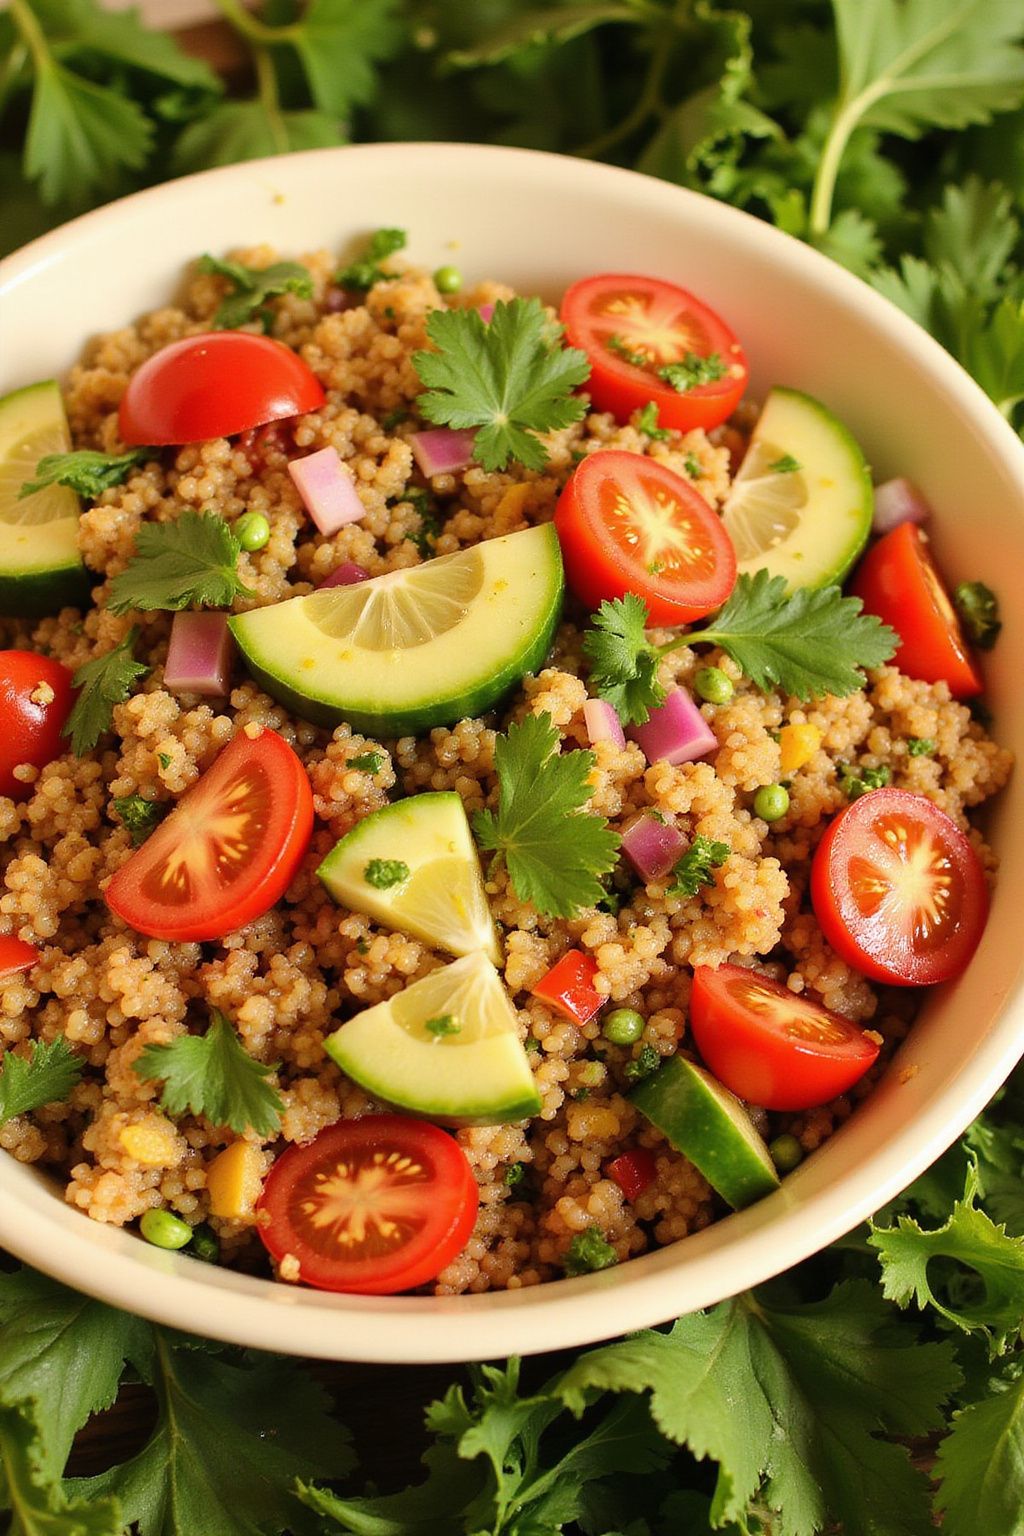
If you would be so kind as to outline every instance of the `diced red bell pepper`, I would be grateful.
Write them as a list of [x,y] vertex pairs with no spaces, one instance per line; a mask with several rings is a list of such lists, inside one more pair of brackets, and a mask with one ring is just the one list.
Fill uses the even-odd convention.
[[31,968],[40,959],[40,953],[34,946],[14,936],[0,936],[0,981]]
[[654,1180],[656,1173],[656,1162],[653,1154],[645,1148],[637,1147],[620,1155],[607,1165],[606,1173],[618,1185],[626,1199],[631,1202],[635,1201]]
[[556,963],[531,989],[532,994],[552,1008],[579,1025],[587,1023],[599,1010],[607,999],[592,986],[598,967],[590,956],[576,949],[566,952]]

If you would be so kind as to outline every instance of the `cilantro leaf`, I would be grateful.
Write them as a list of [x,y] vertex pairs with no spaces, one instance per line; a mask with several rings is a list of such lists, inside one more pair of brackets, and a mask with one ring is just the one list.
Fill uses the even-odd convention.
[[63,729],[62,735],[70,738],[73,752],[79,756],[93,748],[102,734],[111,727],[114,706],[128,698],[135,683],[149,672],[149,667],[134,660],[133,651],[139,631],[133,626],[120,645],[82,665],[74,674],[73,685],[77,692],[77,698]]
[[371,774],[376,774],[384,763],[384,755],[381,751],[372,750],[348,759],[346,767]]
[[115,797],[112,801],[113,808],[122,824],[129,830],[134,846],[140,846],[151,833],[171,808],[169,803],[149,800],[137,793],[126,797]]
[[97,499],[104,490],[122,483],[134,467],[154,456],[156,450],[145,447],[131,449],[120,455],[108,455],[91,449],[43,456],[36,465],[35,478],[23,483],[18,493],[19,499],[30,495],[50,485],[59,484],[69,487],[80,496],[91,499]]
[[981,299],[996,299],[1020,233],[1020,224],[1012,211],[1013,199],[1001,185],[985,185],[980,177],[972,175],[960,186],[948,185],[944,188],[941,203],[929,209],[925,222],[923,245],[926,259],[935,267],[948,266],[958,275],[965,288]]
[[371,236],[364,254],[337,273],[336,282],[342,287],[365,293],[378,282],[391,279],[398,274],[384,272],[380,264],[397,251],[404,249],[407,243],[407,233],[402,229],[386,227],[377,230]]
[[265,1080],[275,1070],[248,1055],[230,1022],[214,1008],[209,1028],[203,1036],[184,1035],[167,1044],[146,1046],[133,1065],[137,1075],[165,1082],[159,1103],[167,1113],[175,1117],[188,1112],[206,1116],[214,1125],[227,1126],[239,1134],[251,1129],[261,1136],[269,1136],[279,1130],[283,1103],[277,1091]]
[[232,289],[221,302],[213,318],[213,329],[234,329],[262,317],[264,309],[271,298],[288,292],[307,299],[313,297],[313,281],[308,269],[295,261],[280,261],[263,268],[255,268],[207,254],[198,259],[199,271],[222,276],[232,284]]
[[636,415],[635,425],[637,429],[654,441],[669,439],[671,435],[670,430],[659,426],[659,410],[654,401],[648,401]]
[[112,578],[108,608],[117,615],[133,609],[178,611],[190,606],[229,607],[235,597],[255,595],[239,581],[236,566],[241,547],[234,533],[219,515],[187,509],[172,523],[142,523],[136,537],[135,554],[124,570]]
[[980,649],[987,650],[993,648],[1002,626],[996,594],[984,583],[979,581],[969,582],[964,581],[957,584],[954,593],[954,604],[972,642]]
[[13,1406],[0,1403],[0,1508],[11,1511],[11,1517],[5,1528],[6,1536],[123,1536],[124,1525],[117,1500],[109,1497],[68,1501],[61,1488],[58,1474],[48,1462],[32,1416],[32,1405],[24,1402]]
[[600,1270],[615,1265],[618,1261],[616,1251],[605,1239],[599,1228],[592,1226],[574,1235],[563,1258],[563,1265],[566,1275],[573,1277]]
[[936,1473],[941,1483],[934,1503],[943,1512],[942,1529],[946,1536],[1019,1536],[1024,1498],[1024,1374],[1012,1383],[1000,1383],[1001,1389],[987,1399],[972,1404],[955,1416],[951,1432],[942,1442],[938,1451]]
[[394,55],[404,38],[397,16],[398,0],[312,0],[291,30],[291,40],[303,67],[315,105],[334,118],[344,118],[353,107],[371,101],[377,86],[376,65]]
[[906,741],[908,755],[912,757],[925,756],[934,754],[936,750],[936,742],[931,738],[909,737]]
[[589,682],[592,689],[613,706],[623,724],[642,724],[648,719],[650,711],[664,702],[668,690],[658,682],[657,674],[660,657],[656,648],[648,642],[645,634],[648,612],[645,602],[632,592],[621,599],[605,600],[591,620],[592,627],[583,638],[582,649],[590,664]]
[[499,811],[487,810],[474,814],[473,827],[480,846],[504,856],[515,893],[545,915],[571,916],[582,906],[593,906],[605,895],[599,879],[615,864],[619,840],[602,816],[581,810],[591,794],[588,777],[595,763],[592,751],[558,752],[558,734],[549,715],[528,716],[496,739],[495,756],[499,787]]
[[385,890],[408,880],[411,872],[408,864],[401,860],[375,858],[368,861],[364,869],[364,878],[368,884],[378,889]]
[[703,886],[714,884],[713,870],[721,867],[729,857],[731,850],[728,844],[697,835],[686,852],[675,865],[672,873],[673,878],[667,894],[674,896],[694,897]]
[[342,141],[337,120],[325,113],[313,110],[268,112],[264,104],[258,101],[226,101],[188,125],[177,139],[172,156],[172,170],[177,174],[269,156],[287,151],[332,146]]
[[81,54],[94,57],[98,53],[117,63],[158,77],[182,88],[213,95],[223,92],[222,81],[208,64],[180,48],[169,33],[142,25],[133,10],[119,10],[115,15],[81,0],[66,0],[54,13],[50,5],[39,7],[44,18],[53,22],[60,18],[60,39],[65,57]]
[[68,1044],[65,1036],[61,1035],[48,1043],[38,1040],[32,1042],[28,1059],[9,1049],[0,1056],[0,1123],[49,1103],[65,1100],[81,1077],[83,1063]]
[[104,193],[125,169],[139,170],[149,155],[153,128],[140,106],[122,93],[95,83],[64,67],[49,55],[38,61],[25,149],[25,175],[39,182],[40,197],[48,204],[63,202],[80,206],[94,195]]
[[487,470],[503,469],[512,457],[531,469],[543,468],[548,454],[536,435],[563,428],[583,417],[587,403],[570,392],[590,377],[586,353],[558,345],[562,330],[551,325],[538,298],[497,302],[491,321],[487,324],[476,309],[432,311],[426,329],[438,351],[414,353],[413,363],[427,391],[417,401],[422,414],[432,422],[465,429],[477,427],[472,456]]
[[684,393],[693,388],[717,381],[726,376],[728,371],[719,353],[715,352],[704,356],[688,351],[681,361],[664,365],[656,370],[657,376],[678,392]]

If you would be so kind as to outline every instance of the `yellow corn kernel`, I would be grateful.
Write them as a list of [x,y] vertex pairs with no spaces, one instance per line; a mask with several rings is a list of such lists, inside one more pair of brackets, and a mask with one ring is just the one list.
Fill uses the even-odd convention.
[[505,490],[498,503],[494,514],[500,518],[522,517],[524,507],[532,492],[532,485],[528,482],[518,482],[511,485]]
[[219,1153],[208,1167],[206,1180],[211,1212],[216,1217],[242,1219],[251,1218],[262,1187],[262,1158],[258,1147],[246,1140],[237,1140]]
[[169,1121],[160,1116],[153,1115],[125,1127],[119,1134],[119,1141],[126,1153],[134,1160],[148,1167],[168,1167],[176,1165],[181,1159],[182,1151],[174,1128]]
[[784,776],[790,774],[803,767],[815,754],[821,745],[822,733],[820,729],[812,724],[790,724],[783,727],[780,733],[780,770]]

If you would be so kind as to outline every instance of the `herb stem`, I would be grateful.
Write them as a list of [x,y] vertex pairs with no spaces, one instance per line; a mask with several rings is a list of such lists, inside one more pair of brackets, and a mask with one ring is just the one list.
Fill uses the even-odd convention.
[[836,114],[830,127],[815,175],[809,214],[809,234],[818,239],[826,234],[830,226],[836,182],[849,139],[864,109],[863,98],[857,98]]
[[274,140],[276,151],[280,153],[287,152],[290,146],[286,129],[281,117],[279,95],[275,68],[270,48],[260,43],[253,42],[253,56],[258,88],[259,101],[266,115],[268,125]]
[[52,55],[40,23],[26,0],[10,0],[10,13],[28,48],[37,69],[41,71],[49,67],[52,62]]
[[227,21],[252,44],[272,46],[291,40],[299,28],[294,24],[275,27],[268,25],[252,14],[237,0],[214,0],[215,4]]
[[661,115],[664,111],[661,93],[677,28],[676,23],[664,28],[653,48],[647,74],[639,96],[633,107],[620,122],[572,152],[579,158],[597,158],[639,130],[651,116]]

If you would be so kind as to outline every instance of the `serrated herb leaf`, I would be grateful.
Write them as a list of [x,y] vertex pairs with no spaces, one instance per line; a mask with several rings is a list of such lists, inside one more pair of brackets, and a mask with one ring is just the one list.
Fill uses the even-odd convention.
[[650,711],[664,702],[668,690],[657,679],[660,657],[656,648],[648,642],[645,631],[648,615],[646,603],[634,594],[628,592],[624,598],[604,601],[597,614],[591,616],[591,628],[584,635],[582,649],[590,664],[589,683],[594,692],[613,706],[623,724],[642,724],[648,719]]
[[669,896],[694,897],[703,886],[714,884],[713,871],[725,863],[732,851],[728,844],[697,835],[686,852],[676,864],[672,872],[672,882],[668,889]]
[[230,101],[219,104],[208,114],[189,124],[177,139],[172,158],[172,169],[178,174],[269,156],[287,151],[326,147],[345,141],[336,119],[320,111],[268,111],[260,101]]
[[130,833],[134,846],[140,846],[151,833],[171,808],[170,803],[153,801],[137,794],[124,797],[115,797],[112,801],[113,808],[120,821]]
[[64,1036],[60,1035],[50,1042],[32,1041],[28,1058],[19,1055],[11,1048],[0,1054],[0,1123],[49,1103],[65,1100],[81,1077],[83,1063],[68,1044]]
[[48,205],[63,202],[80,206],[110,186],[124,170],[139,170],[148,157],[154,129],[137,102],[71,71],[49,57],[37,69],[25,149],[25,174],[39,183],[40,196]]
[[302,64],[315,105],[333,118],[344,119],[352,108],[372,100],[377,84],[377,65],[392,56],[403,41],[403,28],[398,20],[398,0],[311,0],[298,22],[289,28],[290,38]]
[[407,233],[402,229],[387,227],[376,230],[369,240],[364,255],[336,273],[336,282],[342,287],[359,292],[366,292],[378,282],[395,278],[398,274],[385,272],[380,264],[407,245]]
[[142,523],[136,537],[135,554],[124,570],[112,578],[108,608],[117,615],[134,609],[177,611],[190,606],[229,607],[235,597],[255,595],[239,579],[236,568],[241,546],[232,529],[217,514],[197,512],[189,507],[172,523]]
[[220,275],[232,284],[232,289],[221,302],[213,318],[213,329],[234,329],[259,318],[263,320],[265,308],[271,298],[290,292],[308,300],[313,294],[313,283],[309,269],[293,261],[279,261],[262,268],[255,268],[207,254],[200,258],[197,265],[200,271]]
[[77,691],[77,698],[63,729],[62,735],[70,738],[73,752],[79,757],[94,747],[102,734],[111,727],[114,706],[129,698],[135,683],[149,672],[149,667],[134,660],[133,653],[139,630],[133,626],[119,646],[84,664],[75,673],[72,684]]
[[972,1404],[955,1416],[950,1434],[942,1441],[937,1454],[936,1474],[940,1481],[935,1503],[943,1515],[941,1529],[948,1536],[1020,1536],[1024,1506],[1024,1375],[1012,1383],[999,1383],[1001,1389],[985,1400]]
[[276,1070],[248,1054],[228,1020],[214,1008],[209,1028],[203,1036],[184,1035],[167,1044],[146,1046],[132,1066],[140,1077],[164,1081],[159,1103],[170,1116],[204,1115],[216,1126],[227,1126],[240,1135],[251,1130],[264,1137],[273,1135],[280,1127],[283,1102],[275,1088],[265,1080]]
[[133,448],[121,455],[110,455],[92,450],[79,450],[67,453],[46,455],[38,461],[34,478],[23,483],[18,493],[19,499],[30,495],[52,484],[60,484],[68,487],[84,498],[96,499],[107,489],[122,483],[134,467],[153,457],[156,450],[147,447]]
[[0,1402],[0,1509],[10,1510],[10,1519],[5,1528],[6,1536],[123,1536],[124,1525],[120,1508],[116,1500],[110,1497],[68,1500],[62,1489],[57,1471],[49,1464],[32,1416],[32,1403],[21,1403],[15,1406]]

